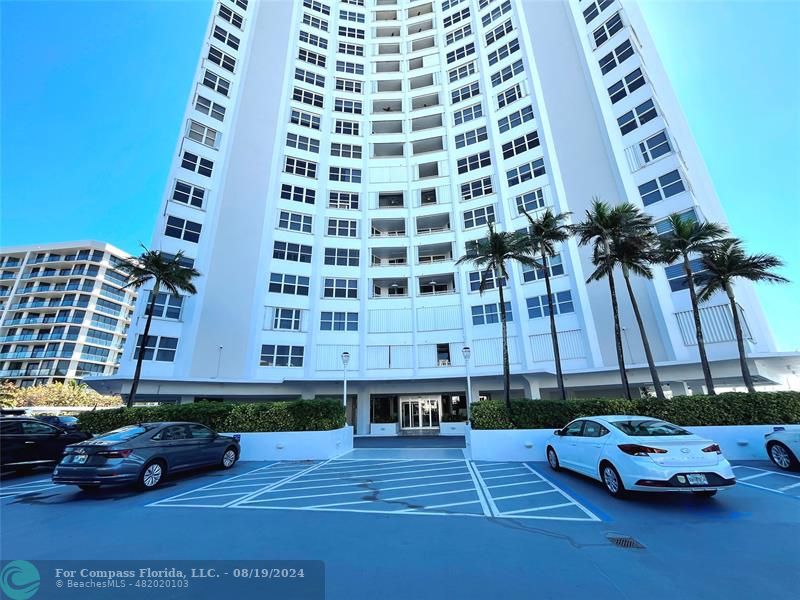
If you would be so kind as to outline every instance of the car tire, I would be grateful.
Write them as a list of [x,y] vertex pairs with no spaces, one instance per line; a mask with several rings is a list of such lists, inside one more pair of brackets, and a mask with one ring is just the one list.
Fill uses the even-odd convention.
[[603,484],[609,494],[616,498],[622,498],[626,496],[627,491],[619,474],[615,467],[609,462],[603,462],[600,467],[600,473]]
[[692,492],[694,495],[700,497],[705,498],[709,498],[714,497],[717,493],[718,490],[697,490]]
[[797,458],[787,446],[780,442],[776,441],[772,441],[767,445],[767,450],[770,460],[778,467],[784,470],[797,470],[800,465]]
[[166,472],[166,466],[164,462],[160,460],[155,460],[146,464],[139,475],[138,485],[141,489],[148,490],[155,489],[164,479]]
[[555,451],[552,447],[548,446],[546,454],[549,466],[555,471],[560,471],[561,469],[559,460],[557,455]]
[[221,458],[220,463],[220,467],[225,470],[232,468],[235,464],[238,459],[238,454],[234,446],[229,446],[224,452]]
[[82,491],[87,492],[91,492],[96,491],[99,489],[100,485],[96,484],[79,484],[78,486]]

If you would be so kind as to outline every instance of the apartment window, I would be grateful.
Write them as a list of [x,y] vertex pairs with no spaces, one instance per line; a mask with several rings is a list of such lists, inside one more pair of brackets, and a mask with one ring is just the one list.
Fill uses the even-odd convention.
[[[669,219],[663,219],[655,222],[654,227],[658,235],[661,236],[667,235],[673,233],[673,229]],[[685,220],[697,221],[698,219],[697,215],[694,209],[689,209],[678,214]]]
[[207,177],[211,177],[213,170],[213,163],[212,161],[198,156],[185,150],[182,157],[181,167],[183,168]]
[[300,88],[295,87],[293,90],[293,99],[296,101],[313,106],[321,108],[323,107],[324,99],[323,95]]
[[499,40],[509,33],[513,31],[513,25],[510,18],[503,23],[492,30],[485,35],[486,41],[486,45],[488,46]]
[[178,180],[176,180],[174,186],[172,196],[172,200],[179,202],[198,208],[202,208],[205,196],[205,189],[195,185]]
[[612,104],[617,102],[624,98],[631,93],[645,84],[645,80],[641,69],[637,68],[622,79],[608,88],[608,91]]
[[466,57],[467,56],[475,53],[475,47],[474,43],[470,43],[457,49],[447,53],[446,58],[447,63],[450,64]]
[[442,3],[442,11],[446,11],[463,1],[464,0],[444,0]]
[[208,60],[218,65],[224,69],[232,73],[234,72],[236,63],[235,59],[231,56],[215,47],[216,46],[211,46],[207,56]]
[[359,193],[349,192],[330,191],[329,194],[329,208],[348,209],[357,210],[359,207]]
[[316,73],[299,68],[295,68],[295,73],[294,78],[299,81],[305,82],[315,86],[324,88],[325,84],[325,77]]
[[310,138],[306,136],[292,133],[287,133],[286,145],[289,147],[314,153],[319,153],[320,144],[318,140]]
[[311,9],[324,15],[330,15],[330,9],[328,6],[317,0],[303,0],[303,6]]
[[273,258],[275,259],[307,263],[311,262],[312,246],[280,241],[274,241]]
[[340,10],[339,15],[340,19],[344,20],[363,24],[365,21],[365,15],[362,13],[344,10]]
[[493,193],[491,177],[487,175],[487,177],[461,184],[461,192],[462,200],[469,200]]
[[292,109],[290,119],[291,123],[310,128],[316,130],[320,130],[320,116],[300,110]]
[[482,116],[482,107],[480,103],[473,105],[454,112],[454,124],[457,125],[473,120]]
[[326,63],[326,58],[321,54],[304,49],[300,48],[298,52],[298,59],[305,62],[322,67],[325,67]]
[[334,132],[336,133],[348,135],[353,135],[357,136],[360,135],[360,124],[356,122],[346,121],[340,120],[336,120],[335,125]]
[[187,137],[192,140],[212,148],[216,148],[219,132],[196,121],[190,120],[188,126]]
[[505,287],[507,283],[504,277],[503,279],[496,270],[493,269],[488,271],[473,271],[468,273],[469,285],[471,291],[480,291],[481,281],[484,280],[484,290],[494,289],[501,285]]
[[350,4],[363,7],[364,5],[364,0],[342,0],[342,2],[346,4]]
[[[665,267],[665,274],[669,282],[671,288],[674,293],[688,288],[688,280],[685,274],[683,263],[679,263]],[[694,259],[689,261],[695,283],[702,281],[704,272],[706,271],[706,267],[701,259]]]
[[503,157],[506,159],[511,158],[521,153],[532,149],[541,145],[537,131],[534,131],[506,143],[502,145]]
[[509,170],[506,172],[509,187],[513,186],[545,174],[545,168],[543,159],[537,159],[537,160],[524,164]]
[[324,278],[323,296],[326,298],[337,298],[358,299],[358,279],[332,278]]
[[492,75],[491,80],[493,87],[495,87],[512,78],[516,75],[523,72],[524,68],[522,60],[517,60],[512,64],[505,67],[498,72]]
[[286,156],[285,159],[284,172],[314,179],[316,179],[317,171],[317,164],[313,162],[300,159],[288,156]]
[[358,249],[341,248],[325,248],[324,264],[338,266],[359,266],[360,252]]
[[586,9],[584,9],[583,14],[586,23],[588,24],[602,12],[602,11],[613,3],[613,0],[598,0],[596,1],[592,1]]
[[334,110],[338,112],[348,113],[353,114],[362,114],[362,102],[358,101],[336,98],[334,104]]
[[220,3],[218,10],[218,16],[225,20],[241,30],[243,23],[243,17],[226,6]]
[[299,34],[299,41],[306,43],[316,46],[323,49],[327,49],[328,43],[326,39],[319,36],[315,34],[305,31],[301,30]]
[[346,73],[360,75],[364,75],[365,68],[363,64],[354,63],[346,61],[336,61],[336,71]]
[[460,28],[451,32],[447,33],[446,38],[446,46],[456,42],[461,40],[472,34],[471,24],[468,24]]
[[455,68],[448,71],[449,82],[452,83],[461,79],[468,77],[476,72],[475,62],[474,61]]
[[489,25],[511,10],[510,0],[507,0],[482,17],[482,25],[485,27]]
[[488,136],[486,127],[480,127],[480,128],[456,135],[455,140],[456,148],[460,148],[487,140]]
[[682,192],[686,189],[678,170],[674,170],[639,186],[638,187],[644,205],[646,206],[670,197]]
[[498,108],[502,108],[521,98],[522,94],[521,86],[518,84],[513,85],[513,86],[498,94]]
[[[499,303],[491,303],[489,304],[473,306],[471,308],[473,326],[474,325],[495,324],[500,322]],[[513,315],[510,301],[505,303],[505,312],[507,321],[513,321]]]
[[327,235],[331,236],[346,237],[357,237],[357,221],[355,220],[332,218],[328,218]]
[[247,9],[248,4],[248,0],[235,0],[235,5],[245,10]]
[[[181,316],[183,301],[183,296],[163,292],[159,292],[155,298],[155,302],[152,306],[152,315],[157,318],[179,320]],[[153,292],[149,291],[148,302],[145,311],[146,315],[150,314],[150,304],[153,300]]]
[[[548,273],[550,277],[558,276],[564,274],[564,268],[560,254],[556,254],[547,258],[548,268]],[[539,268],[523,265],[522,270],[523,281],[528,282],[540,280],[544,279],[544,267]],[[537,261],[541,261],[541,256],[537,256]]]
[[273,315],[273,329],[278,330],[284,330],[299,331],[301,328],[301,309],[275,307]]
[[645,164],[658,158],[671,152],[672,150],[666,131],[662,131],[639,143],[639,149]]
[[629,58],[635,54],[630,40],[626,40],[598,61],[601,71],[604,75],[608,73]]
[[321,313],[320,330],[325,331],[358,331],[358,312],[332,312],[324,311]]
[[451,102],[454,104],[478,95],[480,92],[479,82],[477,81],[452,91],[451,94]]
[[[143,360],[163,362],[173,362],[175,357],[178,342],[178,338],[160,336],[147,336],[144,346]],[[133,359],[138,361],[142,345],[142,335],[138,334]]]
[[493,205],[490,205],[463,212],[464,229],[469,229],[486,225],[495,222],[495,211]]
[[528,106],[516,111],[503,118],[499,119],[498,123],[500,132],[503,133],[528,121],[532,120],[534,117],[532,106]]
[[322,19],[312,15],[305,13],[303,15],[302,23],[325,32],[329,31],[328,30],[328,22]]
[[[543,295],[526,299],[529,319],[549,317],[550,313],[547,295]],[[557,292],[552,295],[553,301],[553,308],[556,315],[575,312],[570,290],[561,292]]]
[[545,207],[545,201],[543,191],[540,187],[529,192],[516,196],[515,200],[518,212],[521,214],[525,211],[531,212]]
[[593,32],[595,47],[599,47],[615,34],[623,28],[622,20],[620,14],[616,13]]
[[362,175],[361,169],[356,169],[344,167],[332,167],[329,168],[329,180],[334,181],[356,183],[360,183]]
[[198,243],[202,227],[200,223],[193,222],[172,216],[168,216],[165,231],[165,235],[190,242]]
[[210,100],[202,96],[198,95],[195,104],[195,109],[200,112],[220,121],[224,121],[225,111],[225,107]]
[[360,145],[356,145],[337,143],[331,143],[331,155],[333,156],[357,159],[362,158],[362,148]]
[[227,97],[230,91],[231,82],[221,77],[207,68],[204,73],[202,84],[207,87]]
[[224,43],[230,47],[235,50],[239,49],[240,42],[240,38],[239,38],[228,32],[223,28],[218,25],[215,25],[212,34],[214,38]]
[[313,216],[309,215],[281,210],[279,213],[278,228],[281,229],[305,233],[312,233]]
[[339,36],[348,37],[361,40],[365,39],[365,33],[363,29],[355,28],[356,27],[339,26],[338,31]]
[[348,55],[363,57],[364,55],[364,46],[350,43],[340,42],[338,45],[338,52]]
[[313,204],[315,203],[315,190],[313,189],[287,184],[282,184],[280,198],[302,203]]
[[445,17],[443,21],[444,28],[447,28],[469,17],[470,13],[469,8],[465,8],[461,10]]
[[518,39],[514,39],[488,54],[488,61],[490,66],[491,66],[511,55],[513,53],[518,51],[520,47]]
[[617,119],[620,130],[623,135],[629,133],[645,123],[655,118],[658,114],[652,99],[650,99],[624,114]]
[[261,346],[260,366],[265,367],[302,367],[304,358],[304,346],[278,345],[266,344]]
[[491,165],[491,158],[489,150],[463,158],[457,160],[457,165],[458,173],[462,174],[487,166]]
[[337,78],[336,79],[336,91],[342,91],[362,94],[363,88],[362,82]]
[[293,295],[308,296],[309,292],[309,277],[291,274],[271,273],[270,275],[269,292]]

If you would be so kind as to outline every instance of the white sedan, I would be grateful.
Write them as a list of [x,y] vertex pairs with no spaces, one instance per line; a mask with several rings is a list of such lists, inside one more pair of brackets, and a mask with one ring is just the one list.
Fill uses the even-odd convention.
[[718,490],[735,485],[735,477],[730,465],[721,452],[719,445],[668,422],[644,416],[599,416],[576,419],[555,433],[547,442],[546,453],[548,462],[553,469],[569,469],[601,481],[612,496],[621,497],[628,491],[689,491],[701,496],[712,497]]
[[765,436],[765,443],[767,452],[771,461],[777,466],[786,470],[796,470],[800,469],[800,432],[800,428],[787,429],[780,427]]

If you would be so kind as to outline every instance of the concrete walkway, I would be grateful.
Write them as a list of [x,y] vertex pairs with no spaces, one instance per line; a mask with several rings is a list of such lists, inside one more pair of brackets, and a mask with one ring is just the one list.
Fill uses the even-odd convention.
[[464,436],[440,436],[388,436],[384,437],[374,436],[358,436],[354,437],[354,448],[428,448],[466,448]]

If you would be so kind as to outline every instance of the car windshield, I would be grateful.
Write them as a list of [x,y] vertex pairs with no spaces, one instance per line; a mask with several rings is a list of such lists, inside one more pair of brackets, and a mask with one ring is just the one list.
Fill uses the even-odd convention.
[[625,421],[611,421],[611,424],[629,436],[674,436],[691,435],[691,432],[670,423],[664,421],[654,420],[629,420]]
[[127,441],[145,433],[150,428],[142,426],[128,426],[97,436],[94,440],[115,441]]

